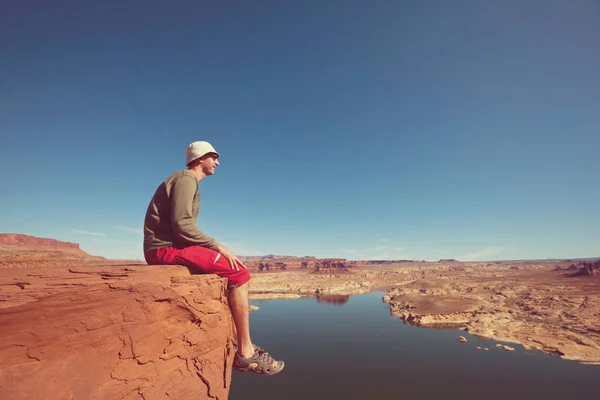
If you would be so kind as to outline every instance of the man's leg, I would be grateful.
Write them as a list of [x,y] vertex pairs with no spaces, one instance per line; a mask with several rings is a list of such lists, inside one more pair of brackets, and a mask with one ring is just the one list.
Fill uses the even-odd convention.
[[174,261],[195,269],[203,273],[213,273],[226,278],[231,286],[228,291],[228,298],[234,322],[233,329],[233,336],[237,338],[238,346],[238,353],[246,358],[251,357],[254,353],[254,347],[250,339],[249,326],[248,285],[250,279],[250,275],[247,269],[232,270],[227,260],[216,251],[199,246],[190,246],[178,251],[176,251]]
[[[229,296],[228,296],[230,307],[234,321],[234,331],[237,331],[238,349],[238,353],[241,357],[248,358],[252,357],[255,352],[254,346],[251,340],[249,322],[248,289],[248,283],[246,282],[240,286],[229,290]],[[272,368],[277,369],[282,362],[273,360]],[[255,362],[253,368],[259,365]]]
[[[232,270],[227,260],[216,251],[198,246],[190,246],[177,253],[176,262],[196,269],[203,273],[211,273],[228,279],[228,298],[234,323],[233,330],[238,342],[237,356],[246,359],[251,358],[255,355],[256,351],[250,337],[248,294],[248,283],[250,276],[248,269]],[[284,366],[283,361],[275,361],[266,353],[262,352],[256,355],[261,359],[257,362],[242,360],[244,370],[259,368],[264,368],[266,363],[270,365],[271,371],[279,370],[270,374],[279,372]]]
[[[236,341],[236,347],[237,345],[237,329],[234,321],[232,324],[232,328],[233,336]],[[231,301],[229,301],[230,303],[231,304]],[[228,298],[230,298],[229,295]],[[230,307],[231,310],[231,305]],[[233,313],[232,314],[233,316]]]
[[254,348],[251,341],[249,323],[248,290],[248,283],[244,283],[244,284],[236,288],[229,290],[229,294],[228,298],[234,322],[234,332],[237,332],[238,348],[238,352],[241,356],[246,358],[251,357],[254,353]]

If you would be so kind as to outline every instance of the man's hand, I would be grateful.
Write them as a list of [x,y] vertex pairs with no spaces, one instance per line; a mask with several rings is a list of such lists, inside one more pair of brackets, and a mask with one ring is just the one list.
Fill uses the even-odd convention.
[[247,269],[247,267],[232,253],[226,248],[220,244],[219,245],[217,251],[226,258],[227,258],[232,269],[239,271],[239,266],[240,266]]

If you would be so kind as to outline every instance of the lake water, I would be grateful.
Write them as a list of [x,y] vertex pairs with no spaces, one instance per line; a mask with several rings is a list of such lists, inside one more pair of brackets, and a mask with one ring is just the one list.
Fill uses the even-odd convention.
[[[583,365],[539,352],[526,351],[519,345],[504,343],[516,348],[515,352],[495,350],[496,341],[479,339],[456,329],[442,329],[420,328],[404,324],[400,318],[389,316],[389,305],[382,303],[383,293],[375,292],[340,300],[337,304],[314,299],[250,301],[261,309],[251,313],[251,328],[254,341],[277,358],[286,361],[285,369],[276,376],[261,376],[233,371],[230,400],[338,399],[600,399],[600,366]],[[463,344],[456,340],[461,334],[469,340]],[[475,346],[489,347],[489,352],[477,350]]]

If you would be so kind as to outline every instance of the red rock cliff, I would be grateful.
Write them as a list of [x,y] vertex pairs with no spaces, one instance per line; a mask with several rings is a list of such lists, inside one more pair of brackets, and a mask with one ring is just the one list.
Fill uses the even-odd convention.
[[23,247],[23,248],[32,247],[43,247],[71,249],[79,249],[79,243],[66,242],[48,238],[42,238],[21,234],[0,234],[0,244]]
[[66,256],[72,258],[82,259],[105,260],[105,257],[93,256],[80,249],[79,243],[66,242],[48,238],[42,238],[21,234],[13,234],[15,233],[4,234],[0,233],[0,249],[4,253],[8,252],[8,254],[2,254],[4,259],[12,254],[21,254],[21,258],[26,253],[33,253],[33,258],[56,257]]
[[233,354],[231,343],[232,324],[225,294],[225,280],[212,275],[190,275],[186,268],[174,266],[144,267],[87,267],[78,269],[54,268],[10,268],[0,269],[0,398],[5,399],[171,399],[226,399],[229,392]]

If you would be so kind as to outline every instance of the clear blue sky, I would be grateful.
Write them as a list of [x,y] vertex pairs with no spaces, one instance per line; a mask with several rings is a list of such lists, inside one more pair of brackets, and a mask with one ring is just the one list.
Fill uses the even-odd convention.
[[163,179],[185,165],[185,147],[194,140],[209,140],[222,155],[216,175],[202,181],[199,227],[240,255],[278,254],[359,259],[440,259],[478,260],[600,256],[600,2],[589,0],[565,1],[354,1],[90,1],[68,1],[8,1],[0,5],[0,181],[0,230],[77,242],[89,253],[114,258],[142,258],[142,228],[145,211],[153,192]]

